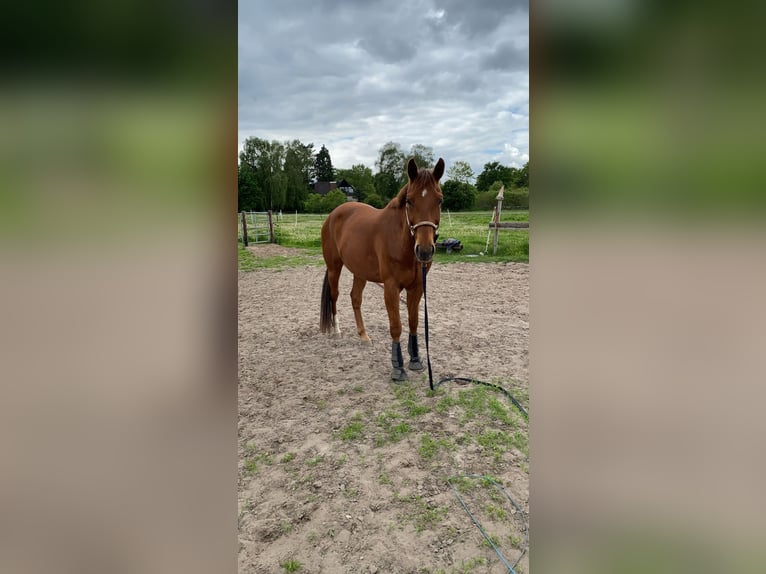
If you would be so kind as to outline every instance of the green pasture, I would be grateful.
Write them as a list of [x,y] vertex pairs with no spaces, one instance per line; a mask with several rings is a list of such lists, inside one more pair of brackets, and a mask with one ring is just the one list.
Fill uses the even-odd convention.
[[[440,239],[455,238],[461,241],[463,250],[449,254],[438,249],[434,260],[440,263],[461,261],[468,262],[529,262],[529,236],[528,229],[499,229],[497,255],[492,255],[493,239],[494,231],[487,228],[492,215],[491,210],[475,212],[442,213],[439,232]],[[301,248],[303,256],[296,254],[294,264],[314,262],[317,254],[321,253],[321,227],[327,215],[303,214],[293,215],[274,216],[276,242],[283,246]],[[528,221],[529,210],[509,211],[502,212],[501,221]],[[255,267],[274,266],[270,264],[255,264],[247,256],[246,250],[240,249],[240,269],[247,270]],[[489,232],[489,250],[485,249]]]

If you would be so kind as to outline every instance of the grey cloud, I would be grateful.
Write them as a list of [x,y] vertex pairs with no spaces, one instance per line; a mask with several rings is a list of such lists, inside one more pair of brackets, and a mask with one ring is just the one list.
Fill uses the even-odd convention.
[[[528,67],[527,50],[513,48],[527,35],[526,2],[434,0],[358,2],[327,0],[280,2],[257,0],[239,4],[239,99],[240,133],[263,137],[294,138],[326,144],[339,168],[346,163],[333,153],[333,140],[348,154],[353,150],[350,140],[367,147],[357,155],[368,158],[373,147],[394,139],[406,147],[414,143],[436,146],[438,140],[446,157],[471,160],[475,170],[491,159],[482,155],[482,149],[502,149],[515,129],[528,129],[526,117],[497,120],[497,112],[508,108],[507,93],[527,93],[524,74]],[[526,153],[528,145],[513,139],[513,145]],[[513,103],[515,109],[526,109],[527,101]]]
[[497,45],[493,51],[485,55],[481,60],[481,68],[489,70],[527,70],[529,64],[528,45],[520,49],[515,47],[512,42],[508,41]]

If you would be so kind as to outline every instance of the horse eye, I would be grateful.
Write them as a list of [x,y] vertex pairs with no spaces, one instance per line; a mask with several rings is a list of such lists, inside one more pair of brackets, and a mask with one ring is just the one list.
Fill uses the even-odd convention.
[[406,203],[408,206],[412,206],[413,205],[411,200],[407,198]]

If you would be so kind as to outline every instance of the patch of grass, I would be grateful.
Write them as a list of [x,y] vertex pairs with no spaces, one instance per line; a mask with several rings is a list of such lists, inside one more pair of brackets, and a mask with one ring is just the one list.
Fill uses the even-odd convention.
[[390,477],[384,472],[379,475],[379,482],[380,484],[391,485],[392,481]]
[[467,492],[476,488],[476,483],[468,477],[461,476],[453,478],[449,481],[459,492],[463,493]]
[[429,434],[423,434],[420,438],[420,447],[418,448],[418,452],[423,459],[427,461],[432,460],[438,453],[442,449],[453,450],[455,447],[451,442],[444,438],[434,439]]
[[460,565],[456,571],[453,567],[453,572],[456,574],[470,574],[476,567],[481,566],[487,564],[487,560],[482,557],[476,557],[466,560],[462,560]]
[[258,269],[269,268],[277,268],[292,267],[308,265],[324,265],[324,261],[320,254],[318,256],[314,250],[296,249],[294,254],[288,255],[278,255],[267,257],[257,257],[247,248],[240,242],[238,242],[238,270],[248,272]]
[[336,466],[341,466],[347,462],[349,458],[347,454],[344,453],[337,458],[335,462]]
[[443,520],[447,515],[448,511],[448,507],[444,506],[436,506],[425,500],[419,495],[411,495],[403,498],[394,492],[395,499],[401,502],[407,503],[410,507],[404,518],[411,520],[417,533],[419,533]]
[[509,534],[508,539],[511,545],[516,548],[520,548],[522,543],[522,538],[519,536],[513,534]]
[[363,393],[365,389],[364,388],[364,387],[360,385],[356,385],[352,387],[352,391],[356,392],[357,393]]
[[342,441],[351,441],[361,439],[364,435],[364,424],[360,421],[354,421],[349,424],[341,430],[339,435]]
[[349,498],[356,498],[358,495],[358,489],[352,488],[350,489],[344,489],[342,492],[344,497]]
[[252,271],[257,268],[256,263],[256,259],[252,253],[241,243],[238,243],[238,270],[246,272]]
[[377,417],[376,422],[384,434],[375,437],[375,447],[383,446],[387,442],[398,442],[411,431],[411,426],[406,422],[398,420],[403,416],[398,413],[391,411],[387,411]]
[[293,524],[290,522],[286,520],[282,520],[280,523],[280,529],[284,534],[292,532],[293,528]]
[[[500,539],[496,536],[488,533],[489,538],[496,547],[500,547]],[[481,545],[488,548],[492,548],[492,547],[489,541],[485,538],[482,541]]]
[[487,504],[484,508],[484,512],[490,517],[496,520],[503,521],[507,521],[507,512],[502,507],[491,504]]
[[274,457],[269,453],[257,453],[256,445],[249,445],[245,447],[246,453],[254,453],[249,456],[246,456],[244,467],[246,472],[250,474],[255,474],[258,470],[259,462],[268,465],[273,465]]
[[293,453],[288,452],[284,455],[283,456],[280,461],[282,463],[288,463],[294,459],[296,455]]
[[279,564],[281,565],[279,566],[288,574],[292,573],[297,572],[303,568],[303,565],[298,561],[294,559],[289,559]]
[[317,401],[316,404],[317,409],[322,410],[324,410],[325,409],[327,405],[326,400],[322,399],[321,399]]
[[[464,247],[461,251],[450,254],[438,249],[434,261],[445,263],[458,261],[469,262],[486,262],[529,261],[529,229],[500,229],[498,236],[498,250],[496,255],[492,255],[493,238],[490,236],[489,252],[486,252],[487,237],[490,230],[488,226],[492,216],[492,210],[467,212],[443,212],[440,223],[440,233],[443,238],[453,237],[459,239]],[[277,243],[284,246],[301,248],[305,253],[304,257],[319,254],[321,246],[321,227],[326,215],[304,214],[293,214],[283,214],[282,220],[275,216],[274,223],[274,232]],[[501,221],[529,221],[529,210],[512,210],[505,207],[501,214]],[[320,256],[317,264],[323,264]],[[486,254],[479,256],[480,251]]]
[[411,385],[407,384],[397,385],[394,391],[394,395],[400,404],[412,417],[416,417],[431,411],[431,406],[420,404],[417,399],[418,399],[416,391]]
[[306,462],[307,466],[311,467],[315,467],[324,460],[324,456],[322,455],[318,455],[310,459]]
[[437,401],[436,410],[442,414],[459,407],[462,411],[461,422],[465,422],[485,417],[513,428],[518,428],[522,422],[522,416],[513,404],[504,396],[497,391],[482,385],[474,385],[469,388],[459,390],[457,395],[446,395]]

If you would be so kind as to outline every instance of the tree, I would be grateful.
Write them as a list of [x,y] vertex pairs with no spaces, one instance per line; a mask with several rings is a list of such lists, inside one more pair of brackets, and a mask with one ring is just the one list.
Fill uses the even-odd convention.
[[358,201],[364,201],[367,196],[375,193],[375,180],[371,169],[362,164],[357,164],[348,169],[340,169],[336,170],[336,175],[339,180],[344,179],[350,183],[355,189]]
[[245,163],[238,164],[238,212],[258,210],[259,200],[259,194],[260,190],[258,186],[251,167]]
[[315,161],[315,175],[318,181],[334,181],[335,176],[330,154],[326,147],[323,144],[317,155]]
[[492,183],[499,180],[503,182],[508,188],[512,187],[513,173],[513,168],[501,165],[498,161],[494,161],[485,164],[483,170],[476,179],[476,188],[480,191],[487,191]]
[[302,210],[308,193],[308,188],[312,175],[314,165],[313,152],[313,143],[303,145],[298,139],[286,144],[286,149],[284,165],[284,170],[286,178],[286,196],[284,209],[291,210]]
[[245,140],[240,157],[240,176],[238,183],[243,185],[244,196],[251,198],[251,210],[282,209],[286,198],[287,180],[284,173],[285,146],[277,141],[269,142],[259,138],[253,137]]
[[[411,148],[409,157],[414,158],[419,169],[432,169],[435,163],[433,148],[420,144],[414,144]],[[404,164],[401,169],[404,169]]]
[[470,165],[467,161],[456,160],[447,171],[447,180],[456,181],[462,183],[472,184],[474,178],[474,174]]
[[529,188],[529,162],[527,161],[521,169],[515,170],[514,177],[513,186],[519,188]]
[[455,211],[470,209],[473,205],[476,193],[476,188],[472,185],[467,183],[451,180],[447,180],[441,186],[443,197],[443,208]]
[[375,190],[380,195],[383,200],[387,200],[395,196],[407,180],[405,165],[405,156],[401,148],[400,144],[393,142],[388,142],[379,149],[379,157],[375,164],[379,171],[375,176]]

